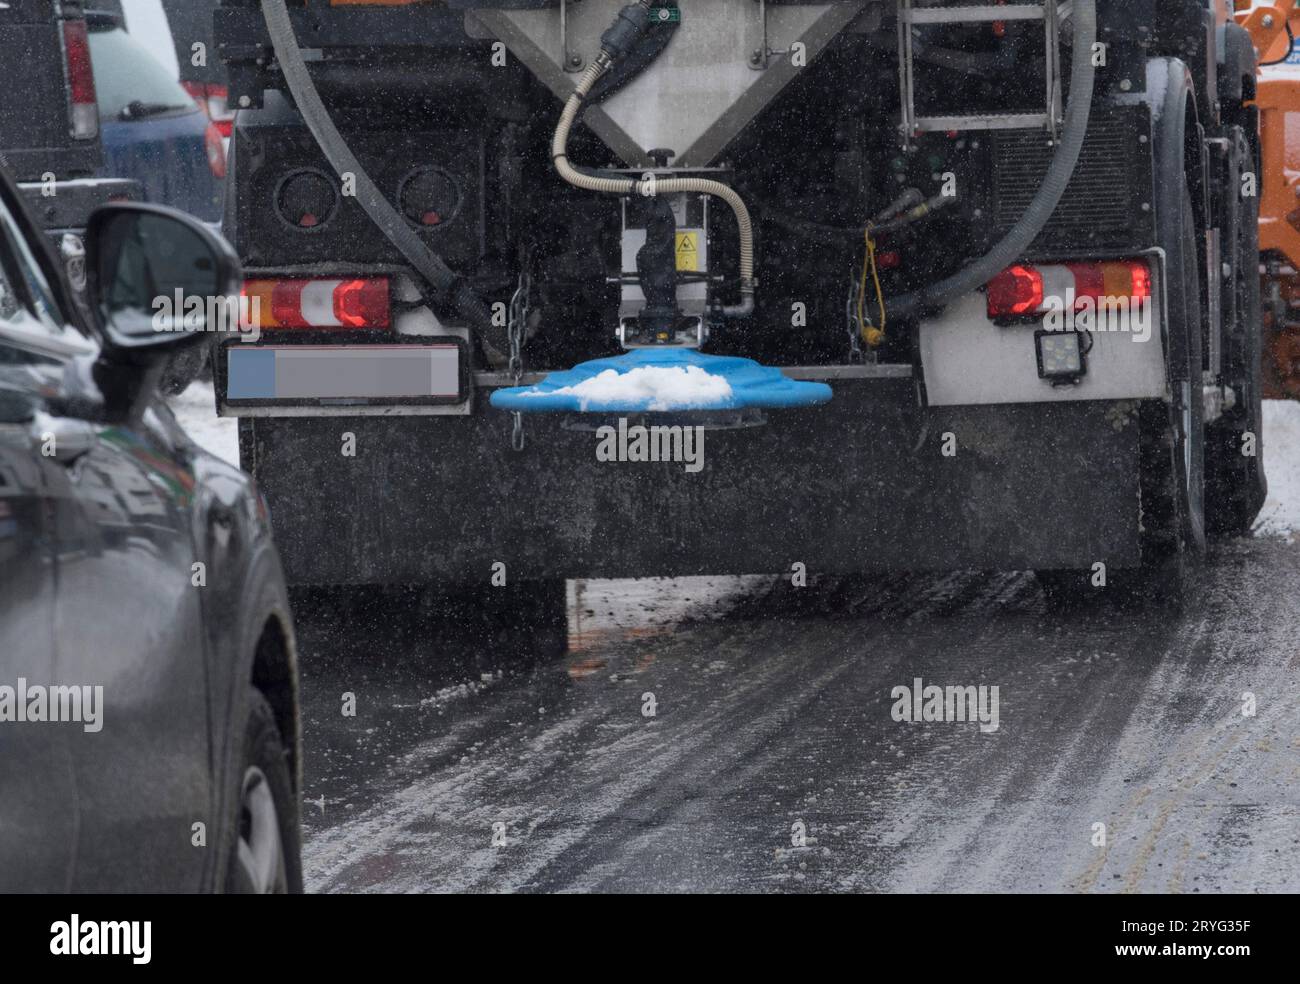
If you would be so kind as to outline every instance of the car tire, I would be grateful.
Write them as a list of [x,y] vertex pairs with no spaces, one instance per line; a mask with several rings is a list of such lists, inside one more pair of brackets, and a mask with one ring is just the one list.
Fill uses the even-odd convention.
[[301,894],[302,884],[298,800],[292,784],[289,759],[271,707],[262,693],[251,685],[245,702],[248,710],[237,774],[238,794],[231,823],[230,852],[227,868],[225,891],[229,894]]

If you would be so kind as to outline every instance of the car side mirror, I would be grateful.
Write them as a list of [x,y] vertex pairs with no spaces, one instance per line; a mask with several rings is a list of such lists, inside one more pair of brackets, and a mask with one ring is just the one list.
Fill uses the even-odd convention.
[[228,242],[202,222],[178,210],[146,203],[114,203],[96,210],[89,219],[86,236],[87,268],[87,297],[103,334],[107,356],[137,354],[152,362],[163,357],[178,346],[199,341],[214,332],[239,331],[239,293],[242,286],[242,270],[237,256]]

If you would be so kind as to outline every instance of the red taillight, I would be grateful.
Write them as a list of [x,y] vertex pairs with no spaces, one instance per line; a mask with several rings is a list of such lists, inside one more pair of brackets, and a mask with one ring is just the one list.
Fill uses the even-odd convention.
[[1152,287],[1150,269],[1145,262],[1135,261],[1130,264],[1130,296],[1136,299],[1147,300],[1152,297]]
[[1123,302],[1130,304],[1148,302],[1152,297],[1152,277],[1149,265],[1143,260],[1030,266],[1018,265],[1005,270],[987,285],[988,314],[990,318],[1024,317],[1044,314],[1051,310],[1080,310],[1088,306],[1094,307]]
[[63,38],[66,72],[68,81],[72,136],[76,139],[95,139],[99,132],[99,123],[96,88],[89,44],[87,23],[83,20],[64,20],[63,25]]
[[210,168],[215,178],[222,179],[226,178],[227,166],[223,140],[220,133],[215,125],[210,123],[207,127],[205,133],[205,148]]
[[1073,277],[1073,287],[1075,294],[1075,304],[1084,297],[1099,298],[1105,295],[1106,285],[1106,275],[1100,265],[1067,264],[1066,268]]
[[361,278],[357,279],[269,280],[247,280],[242,291],[245,299],[244,326],[265,329],[335,328],[340,329],[388,329],[391,324],[389,278]]
[[1019,316],[1035,312],[1042,306],[1044,298],[1043,277],[1039,271],[1031,267],[1013,266],[997,276],[987,287],[989,317],[1006,316]]
[[340,323],[349,327],[363,327],[380,324],[386,327],[390,320],[388,280],[362,279],[346,282],[334,290],[334,314]]
[[230,138],[233,131],[234,113],[229,109],[228,98],[228,87],[220,85],[209,85],[207,96],[208,110],[209,116],[223,138]]
[[205,113],[216,128],[221,137],[227,139],[232,136],[234,114],[228,109],[228,86],[193,82],[184,82],[183,87]]

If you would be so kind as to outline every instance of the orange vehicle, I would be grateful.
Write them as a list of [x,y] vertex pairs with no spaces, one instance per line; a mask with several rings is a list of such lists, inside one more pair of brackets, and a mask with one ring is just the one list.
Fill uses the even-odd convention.
[[1300,11],[1295,0],[1275,0],[1265,3],[1237,0],[1236,21],[1249,32],[1259,57],[1256,101],[1260,117],[1261,153],[1259,233],[1263,282],[1264,395],[1269,398],[1300,398],[1300,49],[1294,42],[1300,31]]

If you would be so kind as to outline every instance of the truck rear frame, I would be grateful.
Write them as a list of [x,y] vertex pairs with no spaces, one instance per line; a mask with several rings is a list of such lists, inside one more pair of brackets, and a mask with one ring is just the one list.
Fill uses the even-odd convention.
[[[1110,332],[1086,332],[1093,371],[1043,385],[1040,311],[1014,319],[991,314],[985,290],[912,312],[878,349],[849,342],[841,329],[804,332],[805,325],[846,317],[840,274],[819,269],[826,253],[793,264],[798,223],[775,207],[760,218],[758,313],[750,323],[716,322],[711,342],[723,350],[773,356],[792,377],[828,381],[835,393],[830,407],[767,412],[760,421],[692,417],[675,423],[707,426],[708,468],[692,475],[674,461],[616,465],[596,460],[594,430],[609,421],[562,417],[527,421],[522,451],[515,419],[487,403],[490,392],[522,378],[497,361],[508,341],[460,318],[344,197],[330,229],[288,230],[276,213],[286,174],[336,175],[288,101],[260,12],[231,2],[217,14],[233,101],[244,105],[235,127],[228,229],[255,279],[390,278],[393,323],[379,331],[306,326],[262,329],[258,347],[454,345],[463,359],[455,398],[228,399],[231,340],[215,363],[220,410],[239,419],[241,456],[269,497],[290,580],[340,584],[486,581],[497,562],[522,579],[811,571],[845,573],[899,569],[1039,569],[1051,585],[1106,569],[1135,575],[1144,592],[1179,597],[1208,530],[1243,530],[1263,500],[1258,401],[1258,279],[1249,276],[1249,206],[1242,178],[1258,169],[1256,124],[1237,84],[1255,70],[1224,38],[1236,31],[1221,0],[1097,0],[1097,65],[1091,124],[1070,184],[1051,219],[1017,261],[1026,269],[1094,269],[1117,261],[1143,264],[1156,320],[1143,345]],[[583,198],[557,186],[539,206],[518,189],[546,163],[527,148],[536,107],[548,107],[599,47],[566,5],[459,2],[402,8],[290,9],[298,46],[318,52],[315,85],[363,166],[388,188],[414,167],[434,167],[458,182],[470,222],[428,236],[486,303],[508,311],[523,263],[532,263],[544,300],[575,325],[563,338],[549,325],[527,340],[527,378],[610,350],[609,312],[627,295],[615,211],[600,211],[583,243]],[[847,62],[898,30],[914,4],[858,0],[848,3],[768,5],[751,72],[772,71],[779,94],[716,111],[722,131],[706,131],[675,164],[642,146],[625,104],[589,110],[579,150],[617,154],[606,175],[628,167],[666,176],[707,167],[751,189],[772,177],[746,168],[800,98],[807,72],[833,85]],[[1012,224],[1050,162],[1060,103],[1053,89],[1053,31],[1068,50],[1070,26],[1049,3],[1046,61],[1036,68],[1047,105],[1042,121],[971,126],[972,134],[926,133],[896,50],[869,68],[884,87],[882,63],[910,97],[889,123],[909,182],[932,137],[948,140],[934,180],[967,165],[970,191],[955,210],[973,228],[961,245],[976,252]],[[705,233],[721,294],[734,282],[734,235],[717,217]],[[860,169],[888,168],[878,157],[851,149],[827,155],[850,187]],[[413,120],[432,113],[420,132],[394,130],[375,101],[383,91]],[[541,262],[520,247],[532,225],[548,223]],[[978,113],[928,110],[955,128]],[[419,88],[432,90],[447,111],[436,115]],[[820,160],[817,149],[792,149],[794,161]],[[400,65],[410,88],[375,65]],[[618,7],[581,4],[589,20]],[[561,54],[547,66],[537,53],[548,46]],[[1007,29],[981,14],[979,31]],[[800,44],[811,60],[790,68]],[[943,242],[936,217],[927,242]],[[375,50],[356,50],[361,30]]]

